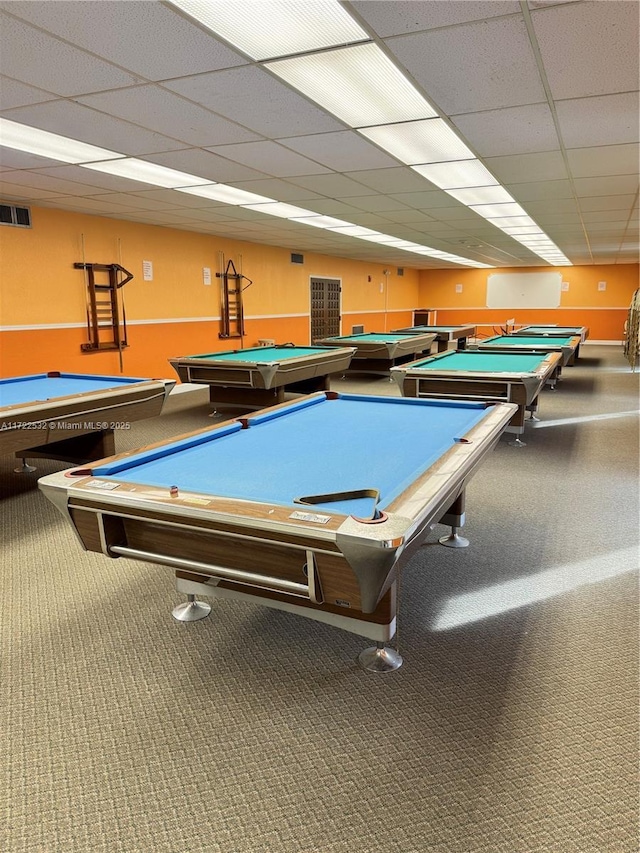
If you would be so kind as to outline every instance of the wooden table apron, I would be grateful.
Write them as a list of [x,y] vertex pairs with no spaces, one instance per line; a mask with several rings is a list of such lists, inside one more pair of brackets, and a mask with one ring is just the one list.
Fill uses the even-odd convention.
[[0,452],[60,459],[77,463],[84,460],[98,459],[114,452],[113,436],[116,425],[159,415],[170,392],[176,384],[174,380],[151,380],[63,373],[59,374],[41,374],[0,381]]
[[[263,603],[323,621],[376,640],[388,640],[395,631],[397,573],[423,541],[434,521],[438,521],[464,492],[466,484],[498,440],[516,406],[365,397],[327,392],[289,403],[133,453],[125,453],[85,470],[50,475],[38,481],[41,489],[71,521],[85,549],[113,556],[129,556],[174,567],[179,581],[210,587],[210,594],[260,598]],[[330,491],[331,476],[322,477],[329,463],[320,450],[343,443],[336,486],[376,487],[374,455],[384,461],[385,473],[401,470],[396,481],[383,487],[379,506],[387,519],[370,524],[350,514],[354,506],[359,515],[363,502],[296,504],[293,498]],[[182,487],[179,463],[174,476],[179,494],[171,496],[162,471],[158,482],[137,472],[134,464],[168,459],[168,450],[180,448],[173,460],[185,453],[184,445],[217,449],[209,467],[213,481],[225,456],[230,473],[222,489],[202,488],[198,479]],[[454,414],[457,421],[445,441],[446,425],[438,444],[415,470],[409,435],[401,427],[406,418],[432,436],[437,421]],[[263,457],[277,460],[293,448],[293,468],[300,467],[303,477],[283,491],[286,471],[279,479],[261,462],[256,447],[272,445]],[[399,446],[385,458],[385,444],[362,449],[375,423],[396,424],[399,436],[386,435],[387,446],[395,440]],[[352,483],[342,475],[355,456],[367,477],[355,473]],[[234,475],[250,477],[253,464],[253,486],[242,482],[234,493]],[[295,460],[296,431],[305,435],[303,452]],[[349,439],[347,427],[356,412],[362,424]],[[194,456],[194,472],[202,468],[203,454]],[[271,439],[284,424],[283,434],[276,448]],[[319,417],[318,412],[339,411],[345,416]],[[243,446],[253,433],[257,437],[251,446]],[[318,482],[309,482],[309,468]]]
[[500,401],[515,403],[518,407],[505,431],[519,433],[524,432],[525,412],[537,410],[539,393],[547,382],[554,382],[561,363],[561,352],[539,353],[514,353],[503,351],[490,352],[465,350],[442,353],[391,369],[391,374],[398,385],[403,396]]

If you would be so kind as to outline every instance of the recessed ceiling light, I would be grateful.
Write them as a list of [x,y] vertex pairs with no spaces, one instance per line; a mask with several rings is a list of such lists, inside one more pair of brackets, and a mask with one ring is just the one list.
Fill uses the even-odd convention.
[[266,63],[265,67],[299,91],[352,127],[385,124],[437,116],[436,112],[405,76],[376,44],[369,43]]
[[285,0],[244,0],[241,6],[236,2],[213,0],[171,0],[172,4],[251,57],[259,60],[367,40],[371,38],[337,0],[315,0],[311,3],[289,2]]
[[222,184],[208,184],[208,185],[180,188],[179,191],[229,204],[247,206],[250,204],[256,204],[274,202],[275,200]]
[[133,158],[125,158],[106,162],[79,164],[84,168],[90,169],[166,188],[175,188],[210,183],[203,178],[171,169],[146,161]]
[[72,164],[81,164],[93,161],[112,160],[125,157],[124,155],[53,133],[9,120],[4,118],[0,118],[0,146],[22,151]]
[[361,128],[357,131],[408,165],[422,164],[434,162],[457,161],[467,159],[476,159],[472,152],[441,118],[433,118],[424,120],[374,127]]

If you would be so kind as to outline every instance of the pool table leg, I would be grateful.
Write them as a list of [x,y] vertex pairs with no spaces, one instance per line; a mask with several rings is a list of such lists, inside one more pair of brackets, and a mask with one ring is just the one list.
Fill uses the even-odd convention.
[[458,530],[463,526],[465,517],[465,493],[463,490],[439,521],[439,523],[451,525],[451,533],[447,536],[439,538],[439,543],[444,546],[454,548],[464,548],[469,546],[469,541],[458,534]]
[[20,473],[24,474],[33,472],[37,470],[36,467],[28,464],[25,457],[21,457],[22,462],[21,466],[14,469],[14,473]]
[[397,650],[384,645],[384,642],[378,642],[376,646],[368,648],[361,652],[358,658],[358,662],[361,668],[367,671],[381,673],[394,671],[400,668],[403,663],[403,659]]
[[208,616],[211,611],[211,606],[205,602],[197,601],[194,594],[187,594],[187,602],[176,606],[172,611],[173,616],[177,621],[187,622],[198,621]]

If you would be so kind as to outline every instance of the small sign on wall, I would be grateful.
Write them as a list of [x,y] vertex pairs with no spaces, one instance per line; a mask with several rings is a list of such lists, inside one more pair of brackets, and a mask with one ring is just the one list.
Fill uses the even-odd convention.
[[203,271],[203,284],[206,285],[211,285],[212,281],[211,274],[211,269],[204,266]]
[[568,292],[569,290],[569,282],[565,281],[562,281],[561,286],[561,291],[564,292]]
[[147,260],[143,260],[142,264],[143,272],[143,281],[153,281],[153,263]]
[[456,283],[455,288],[455,292],[458,293],[462,293],[463,291],[463,284],[461,283]]
[[598,291],[606,291],[606,281],[599,281],[597,287]]

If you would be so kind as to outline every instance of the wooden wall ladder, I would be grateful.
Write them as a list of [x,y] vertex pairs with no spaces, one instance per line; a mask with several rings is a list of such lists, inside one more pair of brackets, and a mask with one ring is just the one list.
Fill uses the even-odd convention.
[[246,277],[238,273],[232,260],[229,260],[223,273],[216,273],[216,277],[222,278],[221,301],[221,330],[218,337],[224,339],[243,338],[245,334],[244,323],[244,316],[242,300],[242,288],[241,283]]
[[[121,350],[128,346],[124,302],[121,309],[117,291],[134,277],[120,264],[74,263],[74,268],[85,270],[87,291],[87,322],[89,341],[81,345],[81,350],[86,353],[108,350]],[[96,282],[96,274],[107,273],[107,281]],[[126,278],[119,279],[121,272]]]

